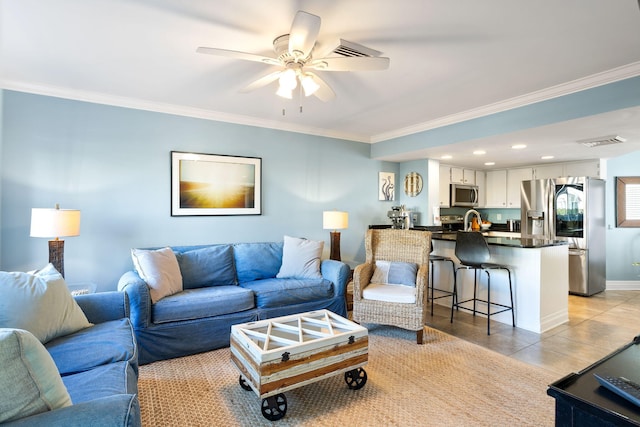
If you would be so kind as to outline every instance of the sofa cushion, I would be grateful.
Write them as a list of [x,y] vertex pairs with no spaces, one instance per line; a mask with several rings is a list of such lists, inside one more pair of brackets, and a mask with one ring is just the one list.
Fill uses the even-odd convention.
[[254,296],[251,291],[234,285],[235,286],[219,286],[185,290],[178,294],[167,297],[152,306],[152,321],[157,324],[171,322],[183,321],[217,316],[244,311],[254,308]]
[[2,294],[0,301],[0,328],[14,328],[28,330],[44,344],[53,338],[71,333],[87,327],[91,326],[86,317],[70,293],[62,276],[55,269],[51,263],[34,274],[18,272],[0,272],[0,287]]
[[176,254],[183,282],[183,289],[197,288],[206,286],[235,285],[236,283],[233,253],[233,247],[230,245],[216,245],[195,249]]
[[325,279],[277,279],[273,278],[244,283],[241,283],[241,287],[252,290],[255,294],[256,300],[256,306],[259,308],[268,308],[319,300],[333,298],[333,283]]
[[271,242],[269,243],[240,243],[234,244],[234,255],[236,270],[238,281],[240,283],[269,278],[274,278],[278,272],[282,263],[283,249],[283,242]]
[[320,264],[324,243],[323,241],[316,241],[288,236],[284,236],[284,242],[282,264],[276,278],[307,279],[317,279],[322,278],[320,271]]
[[129,362],[137,371],[137,349],[132,327],[129,318],[125,318],[96,324],[90,328],[47,342],[46,347],[62,376],[92,369],[98,366],[124,361]]
[[96,367],[90,370],[62,377],[64,384],[69,392],[72,402],[76,404],[96,399],[122,394],[137,394],[137,375],[131,366],[126,362],[118,362]]
[[136,249],[131,250],[132,259],[137,272],[149,287],[151,300],[155,303],[164,297],[182,291],[183,285],[179,266],[175,255],[171,248],[168,247],[154,250]]
[[384,260],[376,260],[375,269],[372,277],[370,281],[372,283],[396,285],[416,286],[416,278],[418,269],[418,265],[415,263],[382,261]]
[[2,328],[0,334],[0,423],[71,405],[71,399],[49,354],[44,347],[33,334],[25,330]]

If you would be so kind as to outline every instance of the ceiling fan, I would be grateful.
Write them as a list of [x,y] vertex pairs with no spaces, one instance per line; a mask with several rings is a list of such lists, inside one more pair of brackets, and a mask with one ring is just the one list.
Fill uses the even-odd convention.
[[247,86],[240,92],[249,92],[279,80],[279,87],[276,94],[285,98],[292,99],[293,90],[300,86],[306,96],[314,95],[323,101],[329,101],[335,97],[335,93],[327,83],[311,70],[320,71],[359,71],[382,70],[389,68],[389,58],[379,56],[379,52],[342,40],[342,44],[348,44],[358,46],[362,49],[348,49],[351,53],[344,54],[336,53],[335,48],[326,54],[336,56],[314,55],[321,23],[321,17],[302,11],[298,11],[295,16],[289,34],[282,35],[274,39],[273,47],[276,54],[275,58],[231,50],[208,47],[198,47],[196,52],[201,53],[259,62],[280,67],[278,71],[265,75]]

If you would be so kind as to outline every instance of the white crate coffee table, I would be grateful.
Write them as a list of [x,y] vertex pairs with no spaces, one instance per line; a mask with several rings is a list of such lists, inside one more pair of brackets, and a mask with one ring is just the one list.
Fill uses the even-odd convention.
[[231,359],[240,372],[240,385],[246,390],[253,390],[262,400],[262,415],[272,421],[280,419],[286,414],[287,402],[283,392],[336,375],[343,373],[348,387],[355,390],[362,388],[368,379],[363,367],[368,361],[368,333],[367,329],[328,310],[315,311],[242,324],[233,325],[231,329]]

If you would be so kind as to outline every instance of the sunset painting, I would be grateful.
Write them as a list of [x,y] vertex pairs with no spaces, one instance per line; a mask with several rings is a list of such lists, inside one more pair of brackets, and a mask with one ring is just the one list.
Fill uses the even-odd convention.
[[172,215],[222,215],[245,214],[260,214],[260,198],[258,193],[260,185],[260,159],[252,158],[184,153],[173,152],[172,157]]

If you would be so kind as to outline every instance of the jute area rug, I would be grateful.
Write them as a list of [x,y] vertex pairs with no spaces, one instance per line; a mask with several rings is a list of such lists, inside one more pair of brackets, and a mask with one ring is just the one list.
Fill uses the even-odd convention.
[[553,374],[427,327],[425,331],[425,345],[415,344],[415,333],[385,326],[367,325],[369,329],[369,361],[365,368],[369,379],[361,390],[349,390],[341,374],[284,393],[288,403],[286,417],[274,422],[267,421],[261,414],[261,401],[254,392],[242,390],[238,382],[238,372],[230,360],[230,350],[226,348],[201,354],[140,366],[139,393],[143,425],[151,427],[170,426],[341,426],[549,426],[554,424],[554,400],[546,394],[547,385],[556,379]]

